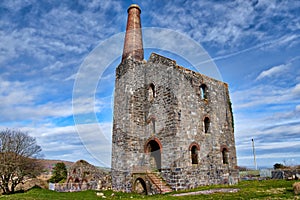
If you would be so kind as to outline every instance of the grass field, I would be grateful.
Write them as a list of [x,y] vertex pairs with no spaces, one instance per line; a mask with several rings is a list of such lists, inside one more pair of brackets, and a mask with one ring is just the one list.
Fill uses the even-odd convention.
[[294,199],[300,199],[300,195],[294,195],[292,185],[296,181],[276,180],[266,180],[262,181],[241,181],[238,185],[230,186],[221,185],[213,186],[207,186],[188,191],[180,191],[183,192],[187,192],[220,188],[236,188],[240,190],[235,193],[222,193],[195,195],[176,197],[171,195],[179,192],[174,192],[169,194],[161,195],[146,196],[130,193],[123,193],[108,191],[103,191],[105,197],[98,196],[96,195],[97,191],[89,191],[66,193],[60,193],[43,189],[37,188],[32,189],[25,193],[22,193],[4,196],[0,196],[1,200],[21,199],[30,200],[67,199],[77,199],[75,200],[86,199],[90,200],[97,199],[159,199],[163,200],[174,199],[231,199]]

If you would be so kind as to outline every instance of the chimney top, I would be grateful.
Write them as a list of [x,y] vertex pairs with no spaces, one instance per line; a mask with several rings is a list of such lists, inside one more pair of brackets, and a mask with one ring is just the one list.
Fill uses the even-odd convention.
[[140,7],[136,4],[131,4],[128,9],[127,11],[129,14],[129,10],[133,8],[137,8],[140,12],[141,14],[141,10]]

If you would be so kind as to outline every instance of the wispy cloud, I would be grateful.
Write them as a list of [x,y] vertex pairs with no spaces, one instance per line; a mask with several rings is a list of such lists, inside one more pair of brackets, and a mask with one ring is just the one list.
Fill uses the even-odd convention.
[[256,80],[260,80],[267,77],[271,77],[274,76],[279,73],[283,73],[283,71],[287,69],[287,66],[285,65],[278,65],[280,66],[275,66],[267,70],[262,71],[258,76],[256,79]]
[[[263,117],[259,117],[253,120],[249,127],[249,121],[243,124],[239,123],[239,126],[236,131],[236,143],[239,163],[245,163],[245,160],[253,160],[252,147],[251,139],[254,138],[255,143],[255,147],[257,154],[257,159],[263,159],[258,161],[259,166],[269,166],[271,165],[270,161],[281,162],[289,158],[298,160],[299,158],[298,148],[300,144],[300,139],[298,135],[300,128],[299,116],[294,118],[294,122],[291,122],[290,119],[286,122],[284,122],[279,118],[276,120],[277,124],[272,121],[267,122]],[[266,157],[271,160],[262,160]],[[265,124],[268,124],[267,128]]]
[[0,78],[0,99],[1,103],[0,108],[2,112],[0,119],[1,122],[25,120],[42,120],[51,117],[57,118],[62,117],[69,117],[74,115],[72,114],[78,114],[95,113],[100,112],[105,109],[111,109],[111,96],[101,96],[96,98],[90,97],[75,99],[73,103],[77,104],[77,109],[75,110],[72,109],[72,101],[71,97],[66,98],[57,100],[50,98],[46,101],[43,96],[49,94],[49,91],[45,91],[41,86],[37,86],[30,82],[10,81]]
[[298,96],[300,95],[300,83],[298,84],[293,88],[291,92],[292,92],[293,95]]
[[241,109],[243,108],[250,109],[256,106],[266,105],[270,104],[274,104],[277,103],[277,104],[285,102],[294,98],[294,96],[290,93],[295,88],[292,88],[288,90],[286,90],[282,88],[274,86],[257,86],[254,88],[247,89],[245,90],[237,91],[232,93],[232,97],[234,104],[234,108],[237,109]]
[[[75,161],[81,159],[88,160],[94,164],[99,165],[99,163],[107,167],[110,163],[110,159],[111,145],[111,123],[103,123],[91,124],[79,125],[79,130],[83,129],[85,131],[83,132],[78,131],[78,127],[74,126],[57,126],[51,123],[43,123],[39,125],[30,126],[26,126],[20,127],[20,130],[26,132],[37,139],[37,143],[42,147],[43,153],[47,159],[67,160],[71,161]],[[9,127],[0,126],[0,130],[3,130]]]
[[[220,52],[222,47],[237,47],[242,48],[249,43],[253,46],[258,43],[261,43],[279,38],[288,33],[287,28],[291,30],[295,30],[295,15],[289,13],[300,4],[296,2],[290,2],[258,1],[241,1],[219,2],[215,1],[207,2],[200,2],[198,1],[190,2],[175,1],[162,4],[158,7],[158,11],[153,9],[153,12],[150,13],[153,25],[175,29],[189,34],[194,39],[200,42],[209,42],[211,47],[214,42]],[[280,18],[280,23],[286,24],[284,26],[278,26],[277,23],[276,18]],[[143,3],[146,8],[153,6],[148,3]],[[289,40],[293,39],[296,36],[290,36]],[[177,7],[178,3],[180,3],[181,7]]]

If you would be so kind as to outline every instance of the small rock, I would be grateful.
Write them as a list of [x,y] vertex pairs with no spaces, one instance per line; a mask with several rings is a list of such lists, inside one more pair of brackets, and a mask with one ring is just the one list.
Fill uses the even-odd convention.
[[297,194],[295,195],[300,194],[300,182],[295,182],[293,185],[294,193]]
[[104,193],[100,192],[97,192],[96,195],[99,196],[104,196]]

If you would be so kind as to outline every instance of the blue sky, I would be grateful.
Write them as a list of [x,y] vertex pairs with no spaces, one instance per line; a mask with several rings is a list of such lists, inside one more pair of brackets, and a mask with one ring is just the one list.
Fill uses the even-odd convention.
[[[150,1],[86,1],[64,0],[58,1],[30,0],[0,1],[0,111],[0,129],[15,128],[26,131],[37,139],[46,159],[60,159],[73,161],[84,159],[96,165],[107,165],[109,161],[109,148],[111,132],[114,73],[115,66],[120,62],[120,57],[111,60],[111,65],[106,67],[98,81],[95,90],[87,92],[86,98],[74,99],[74,88],[80,77],[78,73],[93,50],[115,37],[124,33],[127,17],[127,9],[131,3],[138,3],[142,10],[141,18],[143,27],[167,28],[184,35],[202,46],[216,64],[223,80],[229,84],[235,119],[235,133],[238,161],[238,165],[253,167],[251,139],[255,140],[258,166],[272,166],[277,162],[291,165],[300,164],[300,39],[300,1],[275,1],[271,0],[243,1],[185,1],[181,0],[169,1],[154,0]],[[89,88],[89,82],[85,82],[83,89]],[[166,37],[167,44],[173,42]],[[175,56],[169,55],[174,59],[180,59]],[[102,132],[99,136],[98,129]],[[146,59],[149,55],[147,50]],[[89,77],[84,78],[91,81]]]

